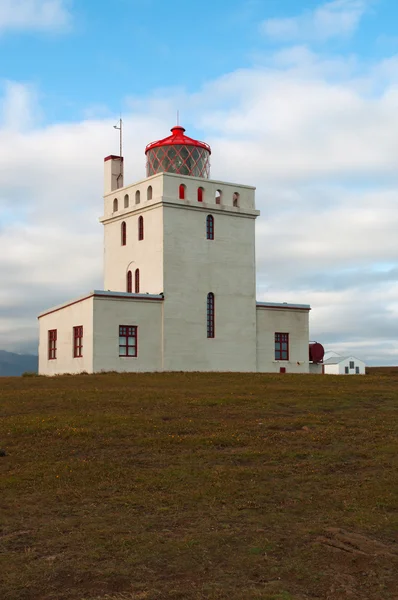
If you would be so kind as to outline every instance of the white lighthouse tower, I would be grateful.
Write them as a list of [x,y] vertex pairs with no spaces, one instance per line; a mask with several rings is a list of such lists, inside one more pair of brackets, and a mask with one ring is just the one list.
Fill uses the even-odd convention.
[[308,323],[309,306],[281,303],[256,303],[255,258],[255,220],[259,214],[255,207],[255,187],[210,179],[210,146],[185,135],[183,126],[172,127],[170,136],[146,146],[147,178],[125,187],[123,179],[123,156],[109,156],[105,159],[104,212],[100,220],[104,227],[104,290],[91,292],[83,297],[42,313],[40,317],[39,371],[43,374],[111,371],[240,371],[309,372]]

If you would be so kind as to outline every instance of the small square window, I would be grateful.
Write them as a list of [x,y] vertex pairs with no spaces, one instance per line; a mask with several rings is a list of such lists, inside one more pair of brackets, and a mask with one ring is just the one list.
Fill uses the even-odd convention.
[[289,333],[275,333],[275,360],[289,360]]
[[133,326],[119,325],[119,357],[137,357],[138,353],[137,340],[137,336],[138,326]]

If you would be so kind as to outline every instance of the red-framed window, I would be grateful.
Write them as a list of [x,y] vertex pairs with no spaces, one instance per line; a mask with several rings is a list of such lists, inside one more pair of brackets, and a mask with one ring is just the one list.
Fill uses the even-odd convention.
[[139,327],[135,326],[119,325],[119,357],[137,357],[138,353],[137,335]]
[[138,240],[140,241],[144,239],[144,221],[143,216],[140,216],[138,220]]
[[197,198],[198,202],[203,202],[204,194],[204,189],[203,187],[199,187],[197,191]]
[[126,283],[127,293],[132,293],[132,272],[129,270],[127,273],[127,279]]
[[123,221],[121,225],[121,245],[124,246],[126,245],[127,232],[126,229],[126,222]]
[[54,329],[48,331],[48,358],[49,360],[56,359],[57,351],[57,331],[58,330]]
[[275,360],[289,360],[289,333],[281,333],[277,332],[279,333],[275,333]]
[[207,338],[215,338],[215,301],[213,292],[207,295]]
[[135,271],[135,293],[137,293],[137,295],[140,291],[140,273],[138,267]]
[[73,356],[74,358],[83,356],[83,326],[77,326],[73,327]]
[[206,219],[206,238],[209,240],[214,240],[214,218],[212,215],[208,215]]
[[185,199],[185,195],[186,187],[184,184],[180,184],[179,189],[179,198],[180,200],[184,200]]

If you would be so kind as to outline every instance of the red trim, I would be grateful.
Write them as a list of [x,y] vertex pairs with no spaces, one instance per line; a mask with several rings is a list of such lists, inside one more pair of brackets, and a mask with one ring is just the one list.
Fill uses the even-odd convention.
[[278,371],[282,374],[286,373],[286,367],[280,367],[280,371]]
[[127,274],[127,293],[132,293],[132,273],[130,269]]
[[145,154],[150,150],[154,148],[165,146],[174,145],[178,145],[193,146],[202,148],[206,150],[211,154],[211,148],[207,143],[199,141],[184,135],[185,129],[181,126],[176,126],[171,129],[172,135],[157,141],[149,143],[146,147]]
[[141,241],[144,239],[144,221],[143,216],[140,216],[138,220],[138,240]]
[[140,293],[140,272],[138,268],[135,271],[135,292],[136,294]]
[[180,200],[184,200],[185,199],[185,195],[186,187],[184,184],[180,184],[179,189],[179,198]]
[[73,357],[75,358],[84,356],[83,355],[83,326],[76,326],[74,327],[73,328]]
[[48,360],[53,360],[57,358],[57,329],[51,329],[53,330],[48,330]]
[[199,187],[197,191],[197,198],[198,202],[203,202],[204,193],[204,189],[203,187]]
[[38,320],[39,319],[69,307],[76,304],[84,301],[90,298],[111,298],[125,300],[131,300],[138,301],[142,300],[160,302],[164,300],[164,297],[160,298],[142,297],[138,298],[134,296],[117,296],[113,294],[91,294],[85,297],[49,311],[43,314],[38,316]]
[[120,158],[122,162],[124,161],[124,157],[122,157],[114,155],[110,155],[104,158],[104,162],[111,160],[116,160],[120,161]]
[[[119,325],[119,353],[119,357],[126,358],[132,358],[138,356],[138,327],[129,325]],[[127,353],[120,353],[121,348],[125,349]],[[120,343],[120,339],[125,340],[124,344]],[[129,345],[129,340],[133,340],[134,344],[130,343]],[[133,350],[133,354],[129,354],[129,350]]]
[[[289,359],[289,333],[275,332],[274,338],[275,346],[275,360],[288,361]],[[286,345],[286,348],[283,348],[283,345]]]

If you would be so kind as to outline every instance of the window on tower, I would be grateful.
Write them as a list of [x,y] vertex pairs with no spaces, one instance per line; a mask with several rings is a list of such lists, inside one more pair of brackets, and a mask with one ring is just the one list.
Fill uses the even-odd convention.
[[275,360],[289,360],[289,333],[281,333],[277,332],[279,333],[275,333]]
[[124,197],[124,208],[128,208],[129,206],[129,196],[127,193]]
[[138,267],[135,271],[135,293],[140,293],[140,273]]
[[126,281],[126,285],[127,293],[132,293],[132,273],[130,269],[127,273]]
[[207,296],[207,338],[215,338],[215,302],[213,293],[209,293]]
[[118,200],[116,197],[113,201],[113,212],[117,212],[118,210]]
[[135,194],[135,204],[139,204],[140,202],[140,192],[138,189]]
[[179,198],[180,200],[184,200],[185,199],[186,187],[184,184],[180,184],[179,189]]
[[208,215],[206,219],[206,238],[209,240],[214,240],[214,218],[212,215]]
[[152,186],[148,186],[147,191],[147,200],[152,200],[153,195],[153,191]]
[[233,206],[238,207],[239,205],[239,198],[240,196],[238,192],[234,192],[233,195]]
[[49,360],[56,359],[57,351],[57,331],[58,330],[54,329],[48,331],[48,358]]
[[126,222],[123,221],[121,225],[121,245],[124,246],[126,245],[127,232],[126,229]]
[[221,204],[222,192],[221,190],[216,190],[215,199],[216,204]]
[[140,216],[138,220],[138,240],[141,241],[144,239],[144,221],[143,216]]
[[198,202],[203,202],[204,194],[204,189],[203,187],[199,187],[197,191],[197,198]]
[[138,353],[137,343],[138,331],[138,326],[133,326],[119,325],[119,357],[137,357]]
[[74,358],[83,356],[83,326],[77,326],[73,327],[73,356]]

